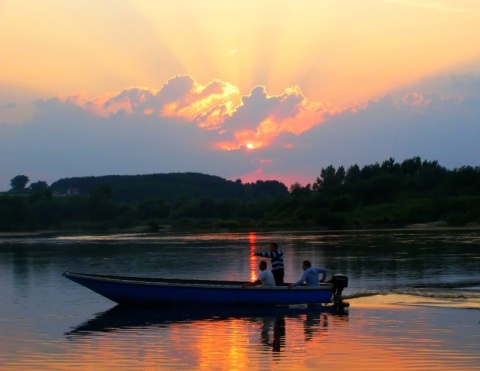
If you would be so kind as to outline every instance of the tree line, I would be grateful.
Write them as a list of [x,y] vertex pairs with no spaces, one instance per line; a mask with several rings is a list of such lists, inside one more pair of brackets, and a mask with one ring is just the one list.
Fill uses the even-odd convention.
[[27,187],[29,180],[24,174],[12,178],[10,191],[0,195],[0,231],[14,231],[48,229],[71,230],[75,229],[122,230],[140,227],[153,231],[163,228],[181,228],[185,229],[288,228],[358,229],[373,228],[399,228],[412,224],[437,222],[453,226],[461,226],[480,223],[480,168],[467,166],[449,170],[439,165],[437,161],[427,161],[415,157],[398,163],[393,159],[361,167],[353,165],[348,168],[330,166],[323,168],[313,184],[301,185],[296,183],[288,187],[275,180],[244,183],[240,180],[232,181],[215,176],[195,173],[152,174],[148,175],[63,178],[49,185],[43,181],[32,183]]

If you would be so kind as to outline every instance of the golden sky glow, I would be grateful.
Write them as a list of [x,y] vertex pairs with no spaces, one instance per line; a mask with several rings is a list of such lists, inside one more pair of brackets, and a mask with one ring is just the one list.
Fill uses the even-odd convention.
[[373,0],[366,2],[351,1],[304,1],[300,4],[288,1],[181,1],[172,3],[151,1],[96,2],[89,0],[83,2],[8,0],[0,4],[0,49],[2,53],[1,81],[48,95],[74,94],[82,90],[93,96],[119,90],[129,86],[159,86],[176,74],[189,74],[203,85],[217,78],[237,86],[242,94],[246,94],[256,85],[264,85],[270,94],[280,94],[286,87],[298,85],[309,99],[343,105],[367,99],[399,86],[442,71],[457,69],[479,62],[480,4],[474,0]]

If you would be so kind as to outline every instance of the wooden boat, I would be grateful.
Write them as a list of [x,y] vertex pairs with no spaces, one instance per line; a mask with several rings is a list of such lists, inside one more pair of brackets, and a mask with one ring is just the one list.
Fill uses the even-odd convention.
[[195,280],[180,279],[146,278],[64,272],[65,277],[119,304],[154,304],[171,305],[186,304],[209,305],[251,305],[264,306],[310,304],[323,304],[332,302],[334,290],[334,285],[330,283],[322,284],[316,287],[298,286],[290,289],[286,286],[267,287],[263,286],[254,286],[242,287],[243,282],[233,281]]

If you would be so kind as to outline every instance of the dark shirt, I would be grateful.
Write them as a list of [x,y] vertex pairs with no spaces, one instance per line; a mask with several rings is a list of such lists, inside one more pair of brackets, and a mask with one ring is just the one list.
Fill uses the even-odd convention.
[[254,255],[259,256],[266,257],[271,259],[272,271],[280,270],[284,270],[283,253],[281,250],[277,249],[278,250],[257,253]]

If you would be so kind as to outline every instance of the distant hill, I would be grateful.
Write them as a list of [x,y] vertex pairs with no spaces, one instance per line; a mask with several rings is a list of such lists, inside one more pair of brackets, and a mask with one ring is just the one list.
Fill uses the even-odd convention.
[[50,188],[53,192],[66,193],[74,188],[81,195],[88,195],[92,190],[104,186],[110,187],[114,200],[128,202],[156,198],[163,198],[170,200],[185,197],[208,197],[229,199],[227,198],[247,199],[260,196],[276,196],[288,193],[288,189],[284,184],[277,181],[258,181],[254,183],[243,184],[240,180],[232,181],[216,176],[190,172],[186,173],[151,174],[147,175],[118,175],[63,178],[51,184]]

